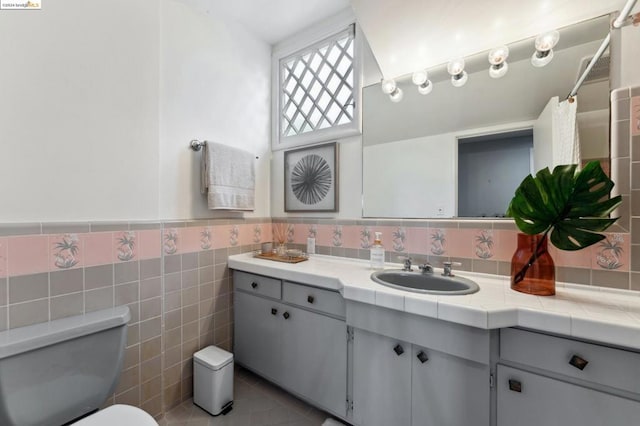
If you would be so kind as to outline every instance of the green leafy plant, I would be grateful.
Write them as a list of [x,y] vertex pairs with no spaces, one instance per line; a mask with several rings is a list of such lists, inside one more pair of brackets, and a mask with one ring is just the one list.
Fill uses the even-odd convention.
[[606,238],[601,233],[612,225],[619,218],[610,218],[609,214],[621,203],[621,195],[609,199],[614,183],[603,171],[598,161],[591,161],[581,170],[577,170],[577,165],[561,165],[554,168],[553,172],[546,168],[539,171],[535,177],[528,175],[516,190],[507,212],[507,216],[513,217],[517,226],[523,233],[531,235],[544,234],[526,266],[513,278],[516,283],[523,280],[528,269],[540,255],[540,250],[548,235],[552,244],[559,249],[573,251],[585,248]]

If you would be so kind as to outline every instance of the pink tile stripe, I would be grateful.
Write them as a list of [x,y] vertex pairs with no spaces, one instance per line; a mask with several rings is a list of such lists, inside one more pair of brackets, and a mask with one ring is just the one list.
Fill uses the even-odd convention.
[[8,250],[7,275],[14,276],[46,272],[49,270],[50,250],[48,235],[39,235],[35,236],[21,236],[8,238]]
[[8,246],[8,242],[7,238],[0,238],[0,278],[3,278],[7,276],[7,262]]
[[85,266],[96,266],[106,264],[113,263],[114,259],[114,251],[112,247],[113,235],[111,232],[98,232],[96,233],[91,233],[81,234],[81,239],[83,243],[85,253],[84,258],[85,262]]

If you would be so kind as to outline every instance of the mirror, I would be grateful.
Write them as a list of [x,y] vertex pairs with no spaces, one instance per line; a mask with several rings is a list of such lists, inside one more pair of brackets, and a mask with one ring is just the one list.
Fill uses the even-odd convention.
[[[501,217],[516,188],[527,174],[546,166],[543,153],[557,149],[551,144],[552,134],[551,123],[571,128],[576,121],[582,162],[597,158],[608,171],[609,155],[609,53],[604,53],[579,90],[573,120],[562,119],[554,114],[559,104],[568,105],[565,100],[609,31],[609,16],[604,16],[561,29],[553,60],[542,68],[532,67],[530,58],[534,50],[534,38],[509,44],[508,73],[498,80],[489,77],[487,52],[465,58],[469,81],[462,87],[452,87],[445,65],[428,71],[434,88],[430,94],[421,96],[409,75],[395,80],[405,96],[396,104],[381,89],[380,83],[363,88],[363,217],[439,218],[452,217]],[[574,140],[563,136],[555,140]]]

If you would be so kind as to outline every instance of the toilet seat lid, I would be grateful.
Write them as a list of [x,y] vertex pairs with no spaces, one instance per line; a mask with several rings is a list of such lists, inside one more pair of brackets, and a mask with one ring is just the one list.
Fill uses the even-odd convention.
[[78,421],[72,426],[111,426],[115,425],[122,426],[158,426],[158,423],[146,412],[138,408],[127,405],[117,404],[108,407]]

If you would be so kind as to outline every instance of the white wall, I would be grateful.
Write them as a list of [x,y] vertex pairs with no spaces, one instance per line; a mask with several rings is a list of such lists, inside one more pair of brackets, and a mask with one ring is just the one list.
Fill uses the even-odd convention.
[[242,148],[260,157],[256,162],[256,211],[245,216],[269,216],[269,177],[270,85],[271,47],[258,39],[232,20],[201,9],[197,10],[177,0],[162,1],[161,18],[161,38],[160,143],[160,218],[199,218],[229,215],[221,212],[214,213],[206,209],[206,198],[199,193],[200,153],[195,153],[188,148],[189,141],[194,138],[212,140]]
[[[640,69],[640,28],[633,25],[629,25],[621,29],[621,50],[620,54],[621,66],[621,82],[620,87],[629,87],[640,86],[640,72],[637,71]],[[636,4],[631,13],[633,14],[640,13],[640,4]]]
[[157,217],[158,193],[158,12],[157,3],[143,0],[66,0],[46,2],[40,11],[0,10],[0,195],[1,199],[0,222],[147,219]]
[[198,176],[200,155],[187,148],[192,138],[219,140],[254,152],[260,159],[257,163],[256,212],[247,216],[269,215],[269,105],[270,47],[233,21],[218,14],[210,17],[205,10],[195,11],[178,0],[147,1],[143,0],[66,0],[46,2],[41,11],[0,11],[0,196],[2,200],[0,222],[175,219],[216,216],[206,209],[206,200],[199,192]]

